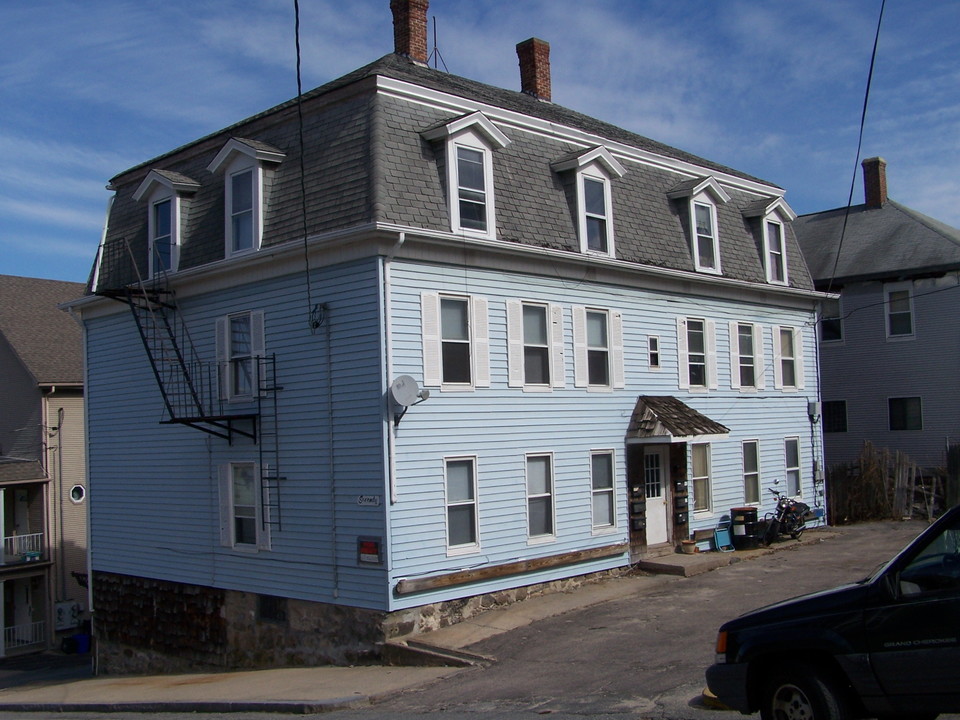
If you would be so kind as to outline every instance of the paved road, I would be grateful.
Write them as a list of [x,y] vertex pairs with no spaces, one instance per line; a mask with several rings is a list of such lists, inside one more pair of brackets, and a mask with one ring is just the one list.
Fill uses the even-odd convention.
[[[469,649],[499,659],[488,667],[470,669],[364,710],[341,710],[334,715],[345,720],[409,720],[431,716],[451,720],[488,720],[549,715],[557,720],[655,719],[660,720],[733,720],[744,716],[702,706],[703,671],[712,660],[715,631],[722,621],[756,606],[860,578],[907,543],[924,526],[919,523],[874,523],[842,528],[839,536],[754,559],[690,578],[665,578],[636,584],[644,589],[619,600],[539,621],[478,643]],[[36,714],[28,716],[34,720],[91,720],[98,715],[88,713]],[[234,720],[275,720],[290,716],[263,714],[216,715]],[[149,716],[158,720],[195,720],[201,716],[186,713]],[[107,715],[112,720],[129,720],[146,717],[129,712]],[[22,714],[0,713],[0,720],[23,718]]]

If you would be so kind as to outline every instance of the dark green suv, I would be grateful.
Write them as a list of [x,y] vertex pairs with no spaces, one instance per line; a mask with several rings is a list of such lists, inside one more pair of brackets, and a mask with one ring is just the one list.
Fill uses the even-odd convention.
[[716,662],[706,671],[708,688],[721,702],[745,714],[760,711],[763,720],[844,720],[848,718],[871,717],[911,720],[934,718],[940,713],[960,711],[960,505],[951,509],[884,566],[860,582],[778,603],[746,614],[721,626],[718,636]]

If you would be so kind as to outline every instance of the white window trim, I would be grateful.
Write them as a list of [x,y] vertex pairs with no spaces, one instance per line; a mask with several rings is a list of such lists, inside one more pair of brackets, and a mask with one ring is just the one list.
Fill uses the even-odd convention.
[[[220,317],[216,319],[215,336],[216,352],[221,398],[229,402],[249,402],[256,398],[262,372],[261,364],[265,355],[264,311],[244,311]],[[230,318],[249,314],[251,333],[251,354],[253,358],[253,384],[254,392],[250,394],[234,394],[231,359],[230,334]]]
[[[616,256],[612,198],[610,177],[599,163],[594,163],[578,170],[576,174],[576,187],[578,228],[580,248],[581,253],[586,254],[612,258]],[[595,250],[588,247],[587,215],[585,192],[585,183],[587,179],[598,182],[603,186],[606,232],[606,250]]]
[[[454,556],[474,554],[480,551],[481,547],[480,542],[481,536],[479,518],[479,503],[478,460],[476,455],[464,455],[460,456],[448,456],[443,458],[444,521],[446,552],[447,556]],[[475,542],[456,545],[450,545],[450,534],[449,509],[451,505],[448,498],[449,493],[447,471],[450,462],[470,462],[472,467],[473,497]]]
[[[789,271],[787,255],[787,245],[785,233],[785,226],[779,219],[768,216],[762,218],[762,232],[763,238],[764,260],[766,279],[768,283],[779,285],[789,285]],[[784,276],[782,280],[777,280],[773,278],[772,248],[768,231],[771,224],[779,227],[781,250],[781,259]]]
[[[885,337],[888,342],[897,342],[914,340],[916,336],[916,315],[914,301],[914,290],[912,281],[901,281],[903,282],[887,283],[883,284],[883,306],[884,312],[883,319],[885,331]],[[899,292],[904,291],[908,292],[909,306],[909,311],[911,323],[911,332],[908,334],[899,334],[893,335],[890,331],[890,295],[894,292]]]
[[[525,455],[524,468],[524,484],[526,511],[527,539],[527,545],[535,545],[553,542],[557,539],[556,512],[557,495],[556,488],[556,466],[553,452],[532,452]],[[531,498],[544,497],[549,495],[550,500],[550,518],[552,533],[531,536],[529,502]],[[533,458],[549,458],[549,472],[550,492],[547,494],[531,495],[529,491],[529,461]]]
[[[158,189],[150,197],[148,204],[149,209],[148,226],[148,273],[150,278],[159,277],[163,272],[172,273],[176,272],[179,266],[180,246],[180,234],[181,215],[180,198],[178,194]],[[170,218],[171,234],[169,242],[171,247],[170,268],[165,270],[155,267],[156,254],[154,250],[156,238],[156,206],[166,201],[170,201]]]
[[[508,387],[519,387],[528,392],[547,392],[553,389],[565,387],[565,355],[563,331],[563,308],[559,305],[532,301],[508,300],[506,304],[508,345]],[[548,351],[550,379],[548,384],[528,384],[525,377],[523,311],[524,306],[534,306],[543,307],[546,311],[548,339]]]
[[[718,376],[716,342],[716,322],[708,319],[691,317],[677,317],[678,368],[678,378],[679,388],[694,392],[704,392],[718,389]],[[704,323],[706,366],[706,386],[691,385],[689,377],[689,355],[687,335],[687,320],[696,320]]]
[[[265,522],[262,498],[262,486],[260,470],[257,463],[236,461],[224,464],[219,467],[220,536],[221,545],[243,553],[253,553],[271,550],[271,540],[268,522]],[[256,533],[257,540],[255,544],[237,544],[235,536],[233,489],[233,468],[244,465],[252,466],[254,481],[254,498]]]
[[[663,363],[662,346],[659,335],[649,335],[647,338],[647,347],[648,369],[654,371],[660,371],[663,367]],[[653,363],[653,356],[655,353],[657,357],[657,362]],[[656,346],[654,350],[654,345]]]
[[[805,388],[805,375],[803,357],[802,332],[800,328],[789,326],[772,326],[772,334],[774,357],[773,365],[774,373],[774,385],[776,389],[786,391],[799,391]],[[794,372],[797,385],[785,386],[782,375],[782,353],[780,343],[781,330],[791,331],[793,340],[794,364]]]
[[[744,392],[757,392],[765,389],[765,357],[763,343],[763,333],[761,324],[740,321],[730,321],[729,326],[730,350],[730,368],[731,388],[740,390]],[[752,328],[753,346],[754,380],[754,386],[742,386],[740,379],[739,325],[748,325]]]
[[[601,308],[582,306],[573,306],[573,315],[574,363],[575,387],[585,388],[589,391],[607,391],[625,388],[623,330],[623,312]],[[608,375],[610,383],[606,385],[593,385],[589,383],[589,374],[586,315],[588,311],[607,314],[608,354]]]
[[[801,441],[799,436],[786,436],[784,439],[783,449],[785,493],[789,494],[789,483],[788,472],[791,470],[797,470],[797,493],[790,497],[803,497],[803,479],[802,472],[803,462]],[[797,448],[797,466],[788,465],[787,450],[787,443],[795,440]]]
[[[617,481],[616,452],[612,449],[596,449],[590,451],[590,491],[591,519],[592,535],[598,535],[607,534],[616,531],[618,526],[617,519],[618,506],[617,499]],[[598,490],[593,487],[593,458],[598,455],[610,456],[611,480],[611,485],[609,489]],[[594,497],[599,494],[609,494],[611,498],[611,524],[597,524],[596,519],[593,514],[594,508]]]
[[[741,463],[744,498],[744,503],[748,505],[754,505],[759,506],[762,501],[762,462],[760,450],[760,441],[756,438],[746,439],[741,442]],[[745,463],[746,455],[745,448],[748,443],[753,443],[756,447],[757,466],[756,473],[756,481],[757,501],[750,501],[746,499],[746,492],[747,474]]]
[[[695,442],[690,444],[691,450],[689,456],[689,486],[694,492],[690,502],[689,507],[693,510],[695,517],[705,517],[713,514],[714,502],[713,495],[714,489],[712,459],[712,443],[706,442]],[[693,448],[699,446],[704,446],[708,449],[706,450],[707,464],[707,476],[706,474],[708,489],[707,508],[696,509],[697,499],[695,490],[695,481],[696,477],[693,473]]]
[[[481,387],[490,387],[489,333],[488,300],[482,296],[431,292],[421,292],[421,324],[423,363],[423,382],[425,386],[438,388],[446,392],[471,391]],[[468,310],[470,337],[471,383],[442,383],[442,338],[440,320],[440,298],[449,298],[468,301]]]
[[[449,137],[446,146],[446,160],[449,212],[452,232],[465,235],[489,239],[496,239],[496,216],[492,148],[489,142],[480,134],[468,129]],[[460,191],[458,157],[457,149],[461,147],[480,152],[482,156],[484,184],[484,202],[486,225],[484,230],[462,226],[460,215]]]
[[[720,253],[718,218],[716,203],[704,192],[691,197],[689,205],[689,213],[691,248],[691,254],[693,258],[695,270],[700,273],[722,275],[722,265]],[[701,205],[709,208],[713,232],[712,241],[715,263],[715,267],[706,267],[701,262],[699,248],[699,239],[696,221],[696,205]]]

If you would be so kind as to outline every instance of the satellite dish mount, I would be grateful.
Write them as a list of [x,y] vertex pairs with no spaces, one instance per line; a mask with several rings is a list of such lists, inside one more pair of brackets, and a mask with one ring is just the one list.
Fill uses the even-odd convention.
[[429,390],[420,389],[415,379],[408,375],[401,375],[394,380],[389,389],[389,396],[392,402],[394,425],[398,426],[401,420],[411,406],[416,405],[427,400],[430,395]]

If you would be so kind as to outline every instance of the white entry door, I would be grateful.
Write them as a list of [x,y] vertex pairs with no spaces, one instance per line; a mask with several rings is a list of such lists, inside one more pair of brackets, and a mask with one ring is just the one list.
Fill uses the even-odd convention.
[[647,545],[653,545],[668,542],[667,512],[668,456],[667,448],[657,449],[647,448],[644,453],[644,478],[646,497],[646,521]]

